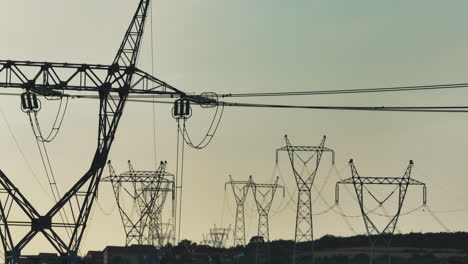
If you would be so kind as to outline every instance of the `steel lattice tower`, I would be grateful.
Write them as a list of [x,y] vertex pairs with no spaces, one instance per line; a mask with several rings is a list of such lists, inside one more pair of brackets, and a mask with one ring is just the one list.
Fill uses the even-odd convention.
[[155,202],[154,209],[153,213],[149,215],[149,243],[159,248],[164,246],[168,243],[175,243],[171,236],[174,228],[172,223],[162,223],[162,216],[163,211],[167,198],[168,194],[171,194],[172,201],[172,205],[174,208],[175,194],[175,185],[174,180],[172,175],[167,174],[163,176],[163,177],[159,186],[155,186],[143,188],[142,191],[144,195],[146,201],[150,201],[151,197],[155,194]]
[[[45,213],[39,212],[4,173],[0,171],[0,205],[0,217],[2,224],[0,232],[6,263],[15,264],[23,257],[22,252],[39,233],[44,236],[48,242],[62,258],[71,263],[78,261],[77,255],[98,190],[99,183],[129,95],[136,94],[166,95],[172,98],[186,98],[186,94],[151,75],[137,68],[137,64],[146,20],[151,0],[140,0],[133,17],[115,57],[110,65],[77,63],[65,63],[0,60],[0,88],[20,89],[24,92],[21,98],[43,96],[59,98],[73,96],[79,97],[79,93],[97,93],[99,100],[97,145],[90,167],[78,181]],[[11,219],[12,209],[21,212],[21,218]],[[70,220],[65,222],[57,219],[61,215],[70,215]],[[34,104],[28,111],[36,112],[40,110]],[[31,229],[22,229],[25,225]]]
[[233,193],[235,198],[236,204],[236,209],[234,229],[234,246],[239,246],[239,245],[243,246],[246,244],[245,233],[245,228],[244,207],[245,203],[248,193],[249,189],[252,184],[252,176],[250,176],[248,181],[234,181],[231,175],[230,177],[229,175],[230,181],[225,184],[225,190],[227,185],[231,185]]
[[229,237],[229,233],[231,232],[231,227],[225,228],[216,227],[216,225],[214,225],[214,227],[210,229],[210,231],[209,235],[210,239],[207,241],[211,242],[212,246],[216,248],[221,248],[225,246],[225,244]]
[[[108,161],[110,176],[103,178],[102,181],[111,183],[115,196],[125,233],[125,245],[128,246],[134,243],[139,244],[149,244],[154,245],[157,240],[157,225],[152,222],[156,220],[157,208],[157,200],[160,195],[160,191],[169,188],[174,189],[173,180],[167,179],[174,176],[165,171],[167,163],[162,161],[157,171],[135,171],[129,160],[129,171],[117,175],[110,161]],[[133,207],[128,212],[123,205],[122,201],[125,197],[130,198],[133,204],[137,206],[137,215],[132,215]]]
[[161,247],[165,246],[168,244],[175,245],[174,227],[174,225],[171,219],[170,218],[168,222],[164,222],[160,221],[158,230],[159,234],[158,235],[158,239],[157,243],[158,243],[160,248]]
[[[286,146],[277,150],[276,155],[276,162],[278,162],[278,151],[287,151],[298,189],[297,210],[295,232],[295,242],[300,242],[313,241],[312,203],[311,195],[311,191],[319,166],[322,156],[324,152],[332,152],[332,163],[334,163],[334,151],[325,147],[326,136],[324,136],[319,146],[292,146],[286,134],[285,138]],[[298,170],[295,162],[295,158],[301,160],[305,168],[309,162],[316,161],[312,171],[309,175],[303,175],[304,173]],[[299,152],[304,152],[313,153],[310,157],[305,160],[303,159],[297,154]]]
[[[373,263],[373,252],[374,248],[378,242],[383,242],[387,250],[390,246],[391,240],[396,228],[407,192],[410,185],[422,186],[423,190],[423,205],[426,205],[426,187],[425,183],[410,178],[414,163],[411,159],[403,177],[361,177],[356,168],[352,159],[349,162],[352,177],[336,183],[336,191],[335,196],[336,204],[339,204],[339,185],[344,184],[352,184],[354,187],[367,233],[371,246],[372,253],[371,251],[370,263]],[[374,221],[370,218],[365,206],[364,191],[365,191],[381,206],[393,195],[396,190],[398,190],[398,206],[395,214],[391,218],[389,222],[385,225],[383,229],[378,228]],[[397,186],[395,190],[382,201],[378,200],[370,190],[365,187],[368,185],[393,185]],[[390,263],[391,259],[389,254],[388,262]]]
[[[324,136],[319,146],[292,146],[286,134],[285,137],[286,146],[277,150],[276,153],[276,163],[278,163],[278,152],[283,151],[287,151],[298,189],[297,208],[296,214],[295,239],[293,257],[292,261],[295,263],[306,261],[310,256],[312,264],[314,263],[313,244],[313,226],[312,203],[312,187],[324,152],[331,152],[332,156],[332,162],[334,165],[335,156],[334,151],[325,147],[326,136]],[[296,164],[297,160],[301,160],[303,170],[299,171]],[[313,153],[304,160],[299,153]],[[308,164],[311,162],[315,162],[310,174]],[[310,242],[310,247],[305,244],[299,245],[299,242]]]
[[203,235],[202,240],[202,244],[207,246],[211,244],[212,243],[210,239],[210,235],[209,234],[207,235],[203,234],[202,237]]
[[277,190],[279,188],[283,189],[283,197],[284,195],[284,187],[278,184],[279,177],[278,176],[274,184],[258,184],[254,182],[252,184],[252,189],[258,212],[258,236],[262,236],[265,241],[269,241],[269,212]]

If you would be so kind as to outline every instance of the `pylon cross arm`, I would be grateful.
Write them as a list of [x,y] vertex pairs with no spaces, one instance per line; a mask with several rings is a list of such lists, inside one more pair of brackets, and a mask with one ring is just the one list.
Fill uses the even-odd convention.
[[425,185],[425,183],[419,181],[414,179],[405,179],[401,177],[360,177],[356,179],[350,178],[348,178],[338,182],[338,184],[355,184],[376,185],[397,185],[409,183],[407,184],[412,185]]
[[[131,69],[134,78],[128,90],[128,93],[141,94],[150,94],[172,96],[178,97],[185,96],[185,93],[147,73],[136,68],[123,65],[108,65],[65,63],[41,62],[0,60],[0,88],[14,88],[25,89],[40,95],[51,96],[64,96],[64,92],[99,92],[105,89],[107,92],[114,93],[121,91],[121,87],[106,83],[107,74],[112,71],[121,75],[127,75]],[[49,76],[49,78],[42,78],[42,76]]]
[[279,148],[278,151],[286,151],[305,152],[316,152],[320,151],[327,152],[333,152],[333,150],[326,147],[320,146],[284,146],[286,147]]

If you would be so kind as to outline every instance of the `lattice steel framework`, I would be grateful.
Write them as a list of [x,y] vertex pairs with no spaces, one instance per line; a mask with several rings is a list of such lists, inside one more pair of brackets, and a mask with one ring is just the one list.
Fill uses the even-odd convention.
[[203,234],[202,237],[202,242],[201,242],[202,244],[207,246],[212,244],[210,237],[210,236],[208,233],[207,235]]
[[166,223],[162,223],[162,215],[163,211],[167,198],[168,194],[171,194],[172,204],[174,210],[175,194],[175,189],[174,176],[171,174],[166,174],[161,180],[161,182],[159,186],[144,187],[142,190],[147,201],[149,201],[152,195],[156,195],[155,198],[155,203],[153,212],[149,215],[149,235],[148,240],[149,244],[153,245],[159,248],[164,246],[168,243],[174,244],[175,240],[172,233],[175,228],[172,222]]
[[[322,156],[324,152],[332,152],[332,163],[334,163],[334,151],[325,147],[326,136],[324,136],[319,146],[292,146],[286,134],[285,138],[286,146],[281,148],[276,151],[276,161],[278,164],[278,152],[282,151],[286,151],[288,154],[290,162],[297,185],[298,189],[297,210],[295,232],[295,242],[300,242],[313,241],[312,201],[312,195],[311,191],[319,166]],[[296,165],[295,160],[296,158],[302,161],[303,167],[307,167],[309,162],[315,161],[315,165],[313,168],[311,173],[307,175],[303,175],[305,171],[299,171]],[[304,160],[297,153],[299,152],[308,152],[313,154],[310,157]]]
[[243,246],[246,244],[245,233],[245,227],[244,208],[245,202],[250,188],[252,184],[252,176],[249,177],[249,180],[245,181],[234,181],[231,175],[229,175],[230,181],[225,183],[225,190],[227,185],[231,185],[233,193],[235,198],[236,204],[236,208],[234,230],[234,246]]
[[[115,196],[125,233],[125,245],[128,246],[132,244],[149,244],[154,245],[158,235],[157,226],[154,226],[155,215],[157,214],[157,199],[161,196],[160,191],[170,187],[172,191],[174,187],[173,180],[167,179],[174,176],[165,171],[167,163],[162,161],[157,171],[135,171],[129,160],[129,171],[117,175],[110,161],[109,163],[110,176],[103,178],[102,181],[111,183]],[[129,198],[135,207],[125,208],[124,203],[124,198]]]
[[216,227],[216,225],[214,225],[214,227],[210,229],[209,238],[210,239],[206,241],[209,241],[213,247],[217,248],[221,248],[225,247],[225,245],[229,237],[229,233],[232,231],[231,226],[230,226],[226,228]]
[[[339,185],[344,184],[353,184],[366,230],[371,246],[372,252],[370,260],[373,263],[373,250],[376,244],[382,240],[387,248],[390,246],[391,240],[396,228],[409,186],[413,185],[418,186],[422,186],[423,194],[423,205],[426,205],[427,193],[425,183],[419,181],[411,178],[411,174],[414,163],[411,159],[407,168],[402,177],[361,177],[356,168],[352,159],[349,161],[352,177],[338,182],[337,181],[336,188],[335,198],[337,205],[339,202]],[[369,212],[366,212],[365,200],[364,190],[381,206],[393,195],[395,191],[398,191],[398,206],[395,214],[391,216],[390,221],[385,225],[383,229],[378,228],[374,221],[369,216]],[[366,185],[395,185],[396,189],[392,193],[382,200],[377,199],[375,195],[370,190],[366,188]]]
[[170,218],[168,222],[162,222],[162,219],[158,224],[157,231],[159,232],[158,234],[156,243],[157,243],[156,247],[162,247],[167,245],[168,244],[175,245],[175,237],[174,235],[175,231],[175,226],[172,220]]
[[284,186],[278,185],[279,177],[277,177],[275,183],[271,184],[260,184],[253,182],[251,186],[258,212],[258,236],[262,236],[265,241],[269,241],[269,214],[277,189],[279,188],[283,190],[283,197],[285,193]]
[[[22,251],[34,238],[39,233],[43,234],[52,247],[61,255],[70,259],[75,259],[82,239],[106,161],[129,94],[152,94],[171,97],[186,97],[184,93],[160,80],[136,68],[150,1],[146,0],[140,0],[136,11],[118,51],[111,65],[84,64],[78,63],[60,63],[0,60],[0,88],[17,88],[22,89],[26,92],[45,96],[68,96],[72,93],[85,92],[97,92],[100,100],[99,113],[99,124],[97,146],[90,168],[77,182],[47,213],[41,214],[32,205],[18,190],[2,171],[0,174],[1,195],[0,200],[0,217],[3,223],[0,232],[4,250],[6,263],[18,263]],[[13,237],[11,228],[18,226],[28,226],[32,228],[23,235],[16,231],[14,235],[20,235],[21,239],[17,240]],[[25,220],[12,220],[10,212],[13,207],[21,210]],[[57,215],[68,213],[72,218],[71,222],[56,221]],[[58,229],[69,231],[69,238],[59,234]]]

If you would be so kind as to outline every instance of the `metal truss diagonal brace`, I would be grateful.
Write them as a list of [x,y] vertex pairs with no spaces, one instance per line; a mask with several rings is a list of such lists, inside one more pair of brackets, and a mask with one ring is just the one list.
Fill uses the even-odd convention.
[[1,184],[3,190],[8,193],[8,194],[17,204],[22,210],[31,220],[40,217],[40,215],[31,204],[22,194],[18,189],[8,178],[0,169],[0,186]]

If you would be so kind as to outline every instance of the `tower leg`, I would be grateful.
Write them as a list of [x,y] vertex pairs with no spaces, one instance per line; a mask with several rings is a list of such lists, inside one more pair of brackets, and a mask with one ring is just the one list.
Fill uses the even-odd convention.
[[[297,210],[296,219],[295,240],[293,256],[294,260],[296,264],[302,263],[302,260],[311,259],[311,263],[314,263],[313,230],[312,213],[312,209],[311,188],[309,188],[304,184],[299,182],[298,187],[299,190],[298,195]],[[298,246],[299,242],[310,242],[310,247],[304,248],[304,245]]]
[[263,237],[265,242],[269,241],[269,226],[268,213],[266,212],[260,212],[259,216],[258,231],[258,236],[262,236]]
[[245,227],[244,208],[244,204],[242,203],[237,203],[236,210],[236,215],[234,236],[234,246],[245,245],[246,241],[245,240]]

